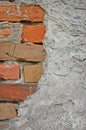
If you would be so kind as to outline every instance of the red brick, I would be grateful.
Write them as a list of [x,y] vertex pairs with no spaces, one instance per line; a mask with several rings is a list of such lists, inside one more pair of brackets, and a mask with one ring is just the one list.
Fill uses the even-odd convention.
[[6,79],[4,80],[8,79],[15,80],[19,79],[19,74],[20,68],[19,64],[9,64],[11,65],[5,64],[0,64],[0,78],[2,79]]
[[24,74],[25,82],[38,82],[40,80],[42,73],[42,65],[41,64],[38,64],[34,65],[25,65],[24,68]]
[[22,84],[0,84],[0,101],[13,101],[17,102],[25,100],[27,97],[28,96],[34,93],[36,90],[37,85]]
[[41,7],[37,6],[23,6],[25,5],[20,6],[20,9],[19,9],[14,5],[2,5],[4,6],[0,6],[0,21],[6,21],[17,22],[25,20],[27,21],[36,22],[42,22],[45,14],[45,12]]
[[5,38],[10,35],[12,34],[11,29],[7,27],[5,28],[0,29],[0,38]]
[[12,119],[13,118],[17,116],[16,110],[17,104],[7,103],[0,103],[0,120]]
[[43,25],[25,25],[27,26],[23,26],[23,30],[22,33],[23,31],[22,36],[22,42],[28,42],[26,41],[30,42],[39,43],[43,41],[45,32],[45,26]]

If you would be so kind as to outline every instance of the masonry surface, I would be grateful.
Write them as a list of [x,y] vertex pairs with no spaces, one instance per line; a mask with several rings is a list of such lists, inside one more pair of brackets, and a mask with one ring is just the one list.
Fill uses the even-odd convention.
[[18,116],[17,108],[21,100],[23,102],[27,97],[35,93],[37,89],[37,84],[39,81],[43,72],[43,62],[45,59],[46,54],[43,45],[43,41],[46,30],[46,28],[44,24],[43,23],[45,12],[39,5],[23,5],[17,6],[14,1],[13,5],[10,2],[6,3],[4,2],[4,6],[1,2],[0,7],[0,120],[1,126],[0,124],[0,129],[2,129],[5,121],[7,124],[7,120],[13,119],[13,118]]
[[[44,46],[46,50],[47,56],[44,65],[44,73],[38,85],[38,89],[36,93],[25,100],[24,103],[21,103],[18,108],[18,117],[12,120],[10,120],[8,124],[4,126],[4,130],[86,130],[86,0],[17,0],[17,5],[22,4],[24,3],[28,5],[32,4],[35,5],[39,5],[44,9],[46,13],[45,17],[44,22],[46,26],[46,34],[44,40]],[[12,26],[14,26],[13,23]]]

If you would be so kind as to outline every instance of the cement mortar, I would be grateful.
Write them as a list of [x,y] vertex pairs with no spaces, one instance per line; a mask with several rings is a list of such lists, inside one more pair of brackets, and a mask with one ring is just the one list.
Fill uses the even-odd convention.
[[3,38],[4,37],[0,38],[0,42],[10,42],[19,44],[21,41],[22,28],[22,24],[18,23],[13,23],[5,22],[1,22],[0,24],[0,28],[5,28],[6,27],[10,28],[10,29],[12,33],[12,34],[8,36]]
[[3,129],[6,130],[59,130],[86,130],[86,0],[28,0],[17,0],[17,4],[23,3],[30,4],[34,4],[32,5],[38,4],[46,10],[46,14],[44,22],[46,26],[47,30],[44,41],[44,46],[46,50],[47,54],[45,63],[44,64],[44,73],[39,83],[38,90],[35,94],[27,98],[27,100],[20,104],[18,110],[18,118],[9,121],[9,126]]

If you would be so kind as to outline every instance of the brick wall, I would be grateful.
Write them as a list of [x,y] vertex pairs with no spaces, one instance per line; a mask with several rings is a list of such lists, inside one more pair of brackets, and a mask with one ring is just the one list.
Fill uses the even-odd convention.
[[46,31],[46,27],[43,23],[45,12],[40,6],[36,5],[26,5],[16,6],[15,1],[13,5],[13,3],[5,4],[0,5],[0,121],[13,118],[17,116],[17,112],[16,110],[19,102],[25,100],[27,97],[35,92],[37,88],[37,84],[43,72],[43,62],[45,59],[46,54],[43,45],[43,39]]

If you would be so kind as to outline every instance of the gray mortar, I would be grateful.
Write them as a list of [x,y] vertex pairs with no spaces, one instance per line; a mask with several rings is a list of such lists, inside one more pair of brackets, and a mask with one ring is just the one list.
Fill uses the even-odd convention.
[[0,42],[10,42],[18,44],[21,42],[22,26],[22,24],[18,23],[14,23],[4,22],[0,22],[0,28],[9,27],[11,29],[12,35],[10,35],[4,38],[0,38]]
[[20,3],[33,4],[33,5],[38,4],[46,10],[46,14],[44,22],[47,28],[47,30],[44,41],[44,46],[46,50],[47,54],[46,60],[44,64],[44,74],[41,79],[39,83],[38,90],[35,94],[27,98],[27,100],[20,104],[18,110],[18,118],[9,121],[9,125],[3,130],[86,130],[86,0],[17,0],[18,4]]

